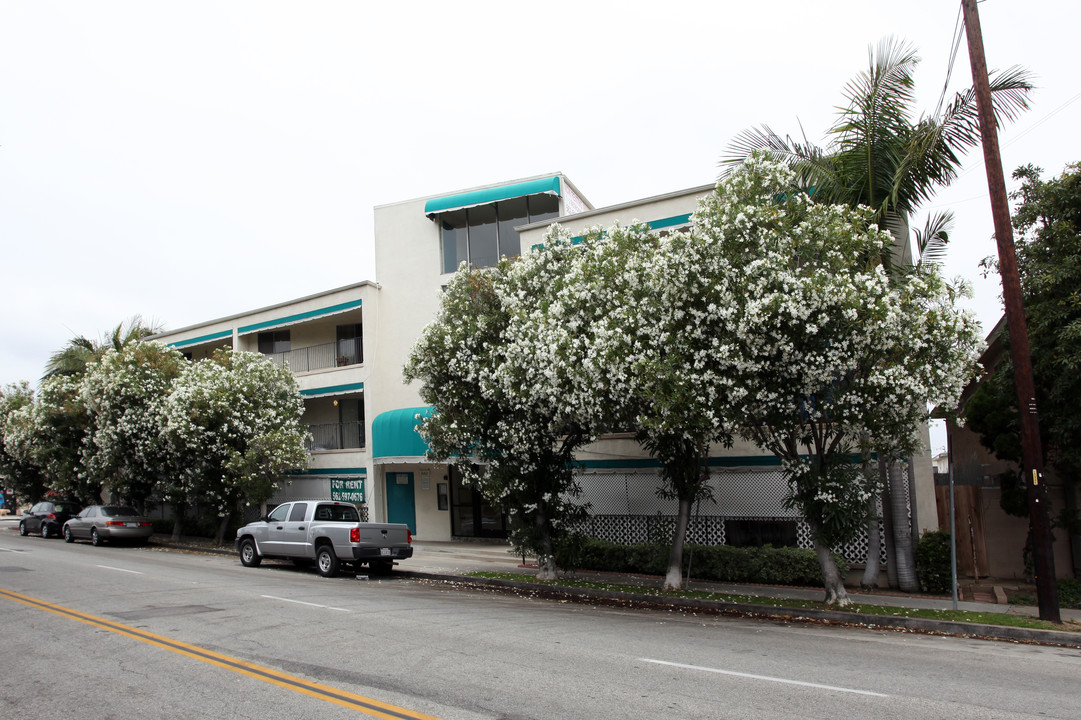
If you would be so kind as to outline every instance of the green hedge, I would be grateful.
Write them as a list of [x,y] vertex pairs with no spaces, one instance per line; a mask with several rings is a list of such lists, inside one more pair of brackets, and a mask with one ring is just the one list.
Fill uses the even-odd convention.
[[[686,545],[684,549],[684,574],[691,562],[691,577],[702,580],[789,585],[821,585],[823,581],[818,560],[813,550],[787,547],[743,547]],[[652,544],[623,545],[593,538],[577,538],[564,544],[557,553],[557,561],[561,568],[655,575],[666,575],[669,549],[666,545]],[[834,557],[842,577],[848,573],[848,565],[841,556],[835,553]]]
[[923,534],[918,543],[915,553],[916,570],[921,588],[924,592],[943,594],[952,592],[951,544],[950,533],[945,531],[928,531]]
[[1060,608],[1081,609],[1081,581],[1074,579],[1066,579],[1058,579],[1057,584],[1059,599]]

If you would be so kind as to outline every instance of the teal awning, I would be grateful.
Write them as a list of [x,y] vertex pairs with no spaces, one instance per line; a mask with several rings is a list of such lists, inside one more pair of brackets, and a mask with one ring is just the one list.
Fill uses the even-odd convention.
[[561,196],[560,176],[546,178],[479,190],[427,200],[424,213],[430,217],[442,212],[486,204],[502,200],[544,193]]
[[374,418],[372,425],[372,457],[377,462],[388,462],[390,458],[415,461],[423,459],[428,449],[428,445],[415,429],[420,422],[417,416],[426,417],[430,416],[435,408],[429,406],[405,408],[383,412]]
[[324,397],[354,393],[363,392],[365,384],[361,383],[354,383],[323,387],[319,388],[304,389],[300,390],[300,394],[306,398]]

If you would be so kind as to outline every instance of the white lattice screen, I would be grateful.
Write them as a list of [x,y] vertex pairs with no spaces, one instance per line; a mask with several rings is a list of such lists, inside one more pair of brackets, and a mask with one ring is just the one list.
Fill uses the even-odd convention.
[[[586,534],[610,541],[629,544],[659,540],[670,535],[677,508],[676,500],[658,497],[656,489],[662,485],[659,472],[649,470],[629,472],[584,471],[575,476],[582,490],[578,502],[589,507],[590,516],[582,528]],[[726,544],[726,521],[757,521],[761,522],[796,521],[797,545],[806,548],[813,547],[808,524],[795,511],[783,507],[790,488],[781,468],[720,468],[711,470],[709,484],[713,499],[702,500],[693,510],[687,542],[701,544]],[[849,563],[865,563],[868,540],[865,533],[839,550]],[[883,545],[880,561],[885,562],[885,549]]]

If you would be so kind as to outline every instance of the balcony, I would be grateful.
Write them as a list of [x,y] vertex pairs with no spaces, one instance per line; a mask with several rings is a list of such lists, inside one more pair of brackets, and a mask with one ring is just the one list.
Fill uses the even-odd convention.
[[265,358],[280,366],[285,365],[294,373],[299,373],[358,364],[363,362],[362,346],[360,338],[343,340],[276,353],[265,354]]
[[314,424],[308,426],[312,436],[308,449],[311,452],[333,450],[354,449],[363,449],[365,445],[365,430],[363,422],[354,421],[334,423]]

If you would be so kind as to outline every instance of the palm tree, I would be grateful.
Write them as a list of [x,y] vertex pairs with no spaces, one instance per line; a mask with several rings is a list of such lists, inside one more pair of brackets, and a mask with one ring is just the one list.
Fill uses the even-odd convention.
[[132,343],[137,342],[161,331],[162,325],[153,321],[146,323],[140,315],[135,315],[127,321],[119,324],[104,336],[101,341],[89,339],[84,336],[74,337],[60,350],[53,353],[48,362],[42,379],[60,375],[72,376],[84,373],[88,365],[98,360],[109,349],[119,350]]
[[[913,265],[909,241],[909,217],[940,188],[956,179],[965,152],[981,143],[975,94],[971,88],[958,93],[946,104],[945,89],[933,114],[914,117],[914,72],[920,60],[914,48],[899,40],[886,37],[875,49],[869,48],[869,67],[844,86],[845,107],[841,108],[824,147],[775,134],[768,126],[741,132],[731,144],[721,163],[727,173],[754,151],[766,151],[796,171],[798,181],[820,202],[870,206],[878,227],[889,230],[895,239],[893,250],[881,259],[889,272],[898,275]],[[884,497],[883,512],[893,514],[893,544],[899,586],[906,590],[918,590],[913,557],[910,523],[904,521],[908,503],[898,461],[892,461],[887,468],[888,501]],[[1027,96],[1032,87],[1027,71],[1014,67],[992,78],[993,106],[997,122],[1012,120],[1027,107]],[[924,230],[914,233],[921,262],[940,262],[943,257],[953,214],[946,212],[928,217]],[[877,581],[877,563],[864,579]]]
[[[824,147],[775,134],[768,126],[741,132],[730,145],[721,165],[732,169],[754,151],[767,151],[794,169],[800,181],[819,201],[872,207],[878,226],[904,234],[897,241],[907,246],[907,219],[940,188],[955,179],[962,164],[961,156],[980,142],[976,101],[972,88],[957,93],[947,105],[944,93],[934,114],[914,118],[914,72],[920,61],[913,47],[892,37],[882,40],[876,49],[869,48],[869,68],[852,79],[843,90],[848,103],[827,133],[828,144]],[[1027,107],[1027,96],[1032,87],[1027,71],[1016,67],[996,75],[992,82],[993,104],[997,121],[1012,120]],[[928,227],[941,226],[943,215],[933,217]]]

